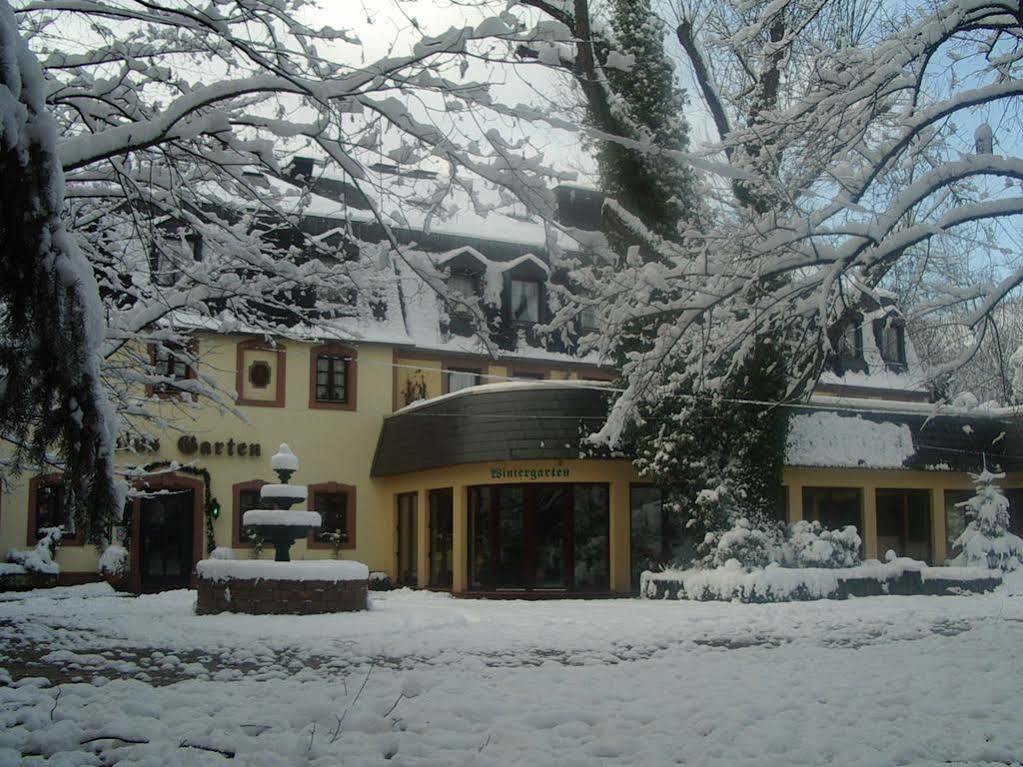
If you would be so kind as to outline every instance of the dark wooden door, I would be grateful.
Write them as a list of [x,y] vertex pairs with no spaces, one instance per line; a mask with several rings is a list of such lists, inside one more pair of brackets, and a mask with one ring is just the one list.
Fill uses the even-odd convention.
[[194,560],[193,553],[194,529],[194,490],[175,490],[167,494],[141,499],[140,506],[139,539],[140,575],[142,591],[150,592],[189,587]]

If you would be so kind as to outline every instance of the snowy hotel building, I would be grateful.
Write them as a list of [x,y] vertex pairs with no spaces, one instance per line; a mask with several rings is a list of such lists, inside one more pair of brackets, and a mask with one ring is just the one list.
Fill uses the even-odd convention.
[[[432,291],[400,263],[362,302],[372,302],[371,319],[344,321],[271,344],[235,326],[193,321],[199,369],[166,359],[166,375],[186,380],[202,374],[236,395],[244,421],[203,404],[185,408],[171,386],[155,403],[175,425],[124,450],[122,463],[145,465],[176,462],[183,468],[149,479],[145,488],[175,490],[133,501],[123,533],[129,541],[132,589],[150,591],[189,585],[196,562],[214,546],[233,547],[240,558],[252,553],[241,527],[242,513],[258,501],[260,484],[271,480],[268,457],[286,440],[301,460],[300,481],[309,486],[309,507],[323,514],[324,527],[291,550],[296,559],[334,556],[326,531],[342,531],[341,557],[361,560],[398,584],[488,595],[620,594],[635,591],[639,571],[690,546],[680,520],[663,512],[656,490],[636,474],[627,457],[591,456],[580,441],[604,416],[613,370],[564,348],[536,345],[530,326],[547,318],[545,288],[551,278],[542,228],[494,215],[481,220],[468,213],[450,230],[396,229],[413,254],[445,270],[456,289],[479,294],[491,313],[501,354],[488,357],[463,330],[464,318],[445,314]],[[1004,470],[1017,531],[1023,506],[1023,425],[1017,413],[980,408],[933,410],[895,308],[879,306],[843,339],[841,354],[807,406],[794,415],[778,518],[819,520],[829,526],[855,524],[863,536],[865,557],[883,557],[887,550],[941,564],[964,521],[955,504],[970,495],[969,471],[996,464]],[[34,545],[38,528],[61,522],[60,477],[40,472],[7,479],[0,500],[0,552]],[[319,180],[305,221],[314,232],[337,228],[340,205],[364,239],[373,239],[373,226],[343,182]],[[58,553],[63,583],[96,579],[98,553],[71,530]],[[581,215],[598,203],[590,193],[563,191],[564,215]]]

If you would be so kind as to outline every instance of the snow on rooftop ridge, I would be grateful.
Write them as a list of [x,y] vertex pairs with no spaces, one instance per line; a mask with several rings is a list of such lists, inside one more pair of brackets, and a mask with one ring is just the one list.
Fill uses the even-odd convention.
[[881,412],[920,415],[931,417],[949,416],[985,419],[1010,418],[1023,418],[1023,406],[1015,405],[996,407],[987,407],[965,408],[946,403],[922,402],[876,398],[848,397],[814,393],[810,399],[810,405],[841,411],[873,413]]
[[916,451],[909,425],[869,421],[858,415],[843,415],[829,412],[798,413],[791,418],[785,458],[786,465],[801,466],[903,469],[906,460],[914,456]]
[[478,384],[432,398],[415,401],[397,410],[386,417],[402,414],[431,405],[461,397],[508,391],[551,389],[591,389],[610,390],[611,383],[605,381],[581,379],[577,380],[516,380],[497,383],[490,383]]

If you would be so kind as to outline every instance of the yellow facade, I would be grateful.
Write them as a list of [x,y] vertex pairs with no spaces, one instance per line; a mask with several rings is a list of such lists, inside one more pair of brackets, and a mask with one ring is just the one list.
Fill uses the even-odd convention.
[[[152,435],[160,440],[158,450],[137,454],[119,453],[120,463],[138,465],[168,461],[205,469],[210,473],[212,496],[219,500],[222,513],[213,526],[217,546],[234,546],[236,518],[233,489],[237,484],[258,480],[273,481],[268,461],[280,442],[288,442],[302,463],[294,482],[306,485],[333,483],[354,488],[355,542],[342,547],[341,556],[365,562],[371,570],[397,575],[397,496],[402,493],[418,494],[416,533],[419,585],[426,585],[426,564],[429,556],[428,491],[441,488],[453,489],[453,590],[464,591],[467,583],[467,488],[478,485],[523,483],[521,479],[494,479],[494,468],[567,469],[569,474],[527,480],[531,482],[605,483],[610,490],[609,553],[611,591],[626,592],[630,589],[630,484],[641,482],[628,460],[573,460],[466,464],[372,479],[371,466],[384,418],[404,403],[404,393],[414,381],[423,380],[427,398],[445,393],[444,371],[463,366],[464,359],[399,352],[384,344],[349,344],[355,371],[355,408],[349,409],[311,408],[312,344],[285,340],[275,348],[249,336],[204,335],[199,338],[200,375],[212,380],[225,395],[226,407],[207,402],[196,405],[176,399],[154,400],[155,408],[170,426]],[[946,558],[945,492],[971,489],[968,475],[952,472],[788,468],[785,472],[789,520],[803,518],[802,498],[805,487],[860,488],[862,495],[864,553],[869,559],[883,556],[877,533],[876,490],[892,488],[925,490],[930,494],[932,559],[939,564]],[[10,478],[0,500],[0,551],[29,545],[29,477]],[[98,553],[90,546],[67,544],[60,549],[57,561],[70,580],[95,575]],[[474,367],[497,382],[515,373],[515,362],[476,360]],[[311,548],[301,540],[292,549],[293,559],[332,557],[330,547]],[[552,365],[544,373],[551,379],[586,378],[586,370]],[[251,371],[255,362],[270,368],[269,385],[253,385]],[[1023,488],[1023,473],[1008,476],[1006,487]],[[232,394],[240,388],[241,404],[231,409]],[[243,545],[236,556],[250,556]],[[273,557],[269,546],[262,557]],[[284,386],[276,388],[283,372]]]

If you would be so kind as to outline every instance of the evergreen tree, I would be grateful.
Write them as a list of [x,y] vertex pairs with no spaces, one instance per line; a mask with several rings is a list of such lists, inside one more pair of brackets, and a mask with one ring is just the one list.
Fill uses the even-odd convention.
[[965,530],[954,543],[954,547],[962,552],[956,559],[967,566],[985,567],[1009,571],[1017,569],[1023,561],[1023,539],[1009,532],[1010,521],[1009,502],[997,482],[1004,478],[1005,474],[989,472],[986,468],[979,474],[971,476],[975,485],[975,495],[958,506],[964,509],[968,522]]
[[[613,0],[610,6],[611,25],[614,33],[614,41],[600,46],[605,61],[622,63],[604,69],[610,89],[610,111],[618,123],[616,133],[633,137],[651,147],[682,151],[689,149],[689,127],[684,115],[687,99],[684,91],[677,84],[672,63],[665,54],[663,44],[666,29],[651,9],[649,0]],[[651,231],[670,241],[679,241],[684,227],[697,221],[699,209],[696,178],[690,168],[676,161],[660,159],[657,152],[640,152],[613,142],[603,142],[597,157],[604,191],[632,214],[638,216]]]
[[[766,337],[750,344],[741,363],[732,370],[695,371],[664,369],[658,385],[645,399],[640,420],[626,432],[626,440],[637,454],[637,468],[660,487],[665,504],[688,518],[691,533],[709,559],[720,535],[743,518],[755,528],[767,532],[779,499],[788,422],[786,408],[739,404],[735,400],[778,401],[785,395],[784,359],[776,343]],[[606,68],[611,112],[621,118],[617,131],[659,148],[684,151],[689,147],[689,132],[684,113],[687,102],[663,48],[665,30],[647,0],[613,0],[609,8],[613,40],[602,52],[605,58],[632,62],[626,69]],[[638,218],[650,232],[685,249],[685,232],[707,224],[711,214],[702,204],[697,178],[690,168],[671,159],[605,142],[597,156],[605,193]],[[656,340],[659,329],[653,325],[633,325],[622,330],[615,343],[619,365],[633,352],[649,350]],[[610,240],[622,252],[636,242],[628,226],[607,216],[604,223]],[[653,257],[641,246],[642,257]]]

